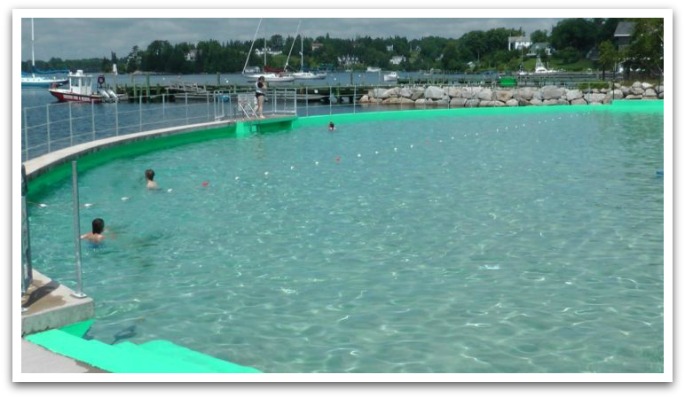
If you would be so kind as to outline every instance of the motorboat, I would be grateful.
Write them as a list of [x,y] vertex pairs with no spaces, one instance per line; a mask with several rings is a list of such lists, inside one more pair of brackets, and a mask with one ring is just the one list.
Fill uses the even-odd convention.
[[324,79],[328,76],[327,75],[326,73],[319,73],[309,72],[299,71],[301,72],[296,72],[292,73],[292,76],[297,80],[309,80]]
[[94,76],[89,74],[85,74],[82,69],[68,75],[68,85],[62,86],[53,85],[48,90],[50,94],[57,98],[59,102],[81,102],[90,103],[117,102],[119,98],[115,92],[105,86],[105,76],[101,75],[97,77],[97,87],[93,87],[93,82]]
[[379,67],[368,66],[366,71],[369,72],[380,72],[381,70],[381,68]]
[[397,72],[394,71],[384,74],[383,79],[386,82],[390,82],[397,81],[399,77]]
[[539,56],[536,61],[536,64],[534,72],[536,74],[543,74],[556,73],[557,71],[553,69],[547,69],[541,60]]

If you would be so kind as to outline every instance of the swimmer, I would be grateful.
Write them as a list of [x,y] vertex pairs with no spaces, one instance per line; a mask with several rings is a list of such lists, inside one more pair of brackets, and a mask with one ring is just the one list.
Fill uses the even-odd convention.
[[335,130],[335,126],[333,122],[331,121],[330,121],[328,126],[328,130],[330,131],[334,131]]
[[92,222],[92,231],[88,233],[81,236],[81,238],[89,241],[93,243],[100,243],[106,238],[103,234],[104,229],[105,225],[103,218],[95,218]]
[[146,185],[148,189],[157,189],[158,187],[157,183],[154,180],[155,172],[151,169],[147,169],[145,172],[146,182],[147,180],[147,185]]

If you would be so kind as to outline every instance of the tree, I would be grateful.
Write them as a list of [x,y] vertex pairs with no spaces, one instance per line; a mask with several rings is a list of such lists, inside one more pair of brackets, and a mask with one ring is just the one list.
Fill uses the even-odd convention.
[[630,64],[635,68],[642,70],[653,76],[662,76],[664,59],[663,41],[664,33],[663,19],[646,18],[644,19],[637,19],[631,43],[627,51],[627,55],[630,60]]
[[544,43],[549,41],[549,37],[546,30],[536,30],[530,35],[530,39],[532,43]]
[[605,71],[609,69],[613,72],[615,72],[615,65],[618,60],[618,54],[617,50],[613,46],[612,42],[607,40],[602,42],[599,47],[599,64],[602,69],[602,80],[606,79],[605,78]]
[[552,31],[550,37],[550,43],[553,48],[560,49],[570,47],[577,49],[581,54],[585,54],[595,46],[598,30],[597,26],[590,20],[589,19],[566,19],[559,22]]

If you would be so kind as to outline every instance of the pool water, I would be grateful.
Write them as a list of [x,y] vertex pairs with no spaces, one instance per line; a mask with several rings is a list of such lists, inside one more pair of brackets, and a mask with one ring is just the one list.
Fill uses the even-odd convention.
[[[664,372],[664,189],[655,171],[663,168],[664,114],[579,112],[478,116],[341,124],[331,134],[324,125],[281,133],[199,143],[120,160],[80,174],[81,232],[87,231],[93,217],[105,218],[109,236],[102,247],[83,246],[84,291],[95,300],[97,320],[89,334],[102,341],[166,339],[202,352],[268,372],[478,372],[491,373]],[[71,218],[71,185],[67,183],[30,207],[33,267],[70,287],[75,285]],[[146,191],[143,175],[146,168],[156,169],[159,191]]]

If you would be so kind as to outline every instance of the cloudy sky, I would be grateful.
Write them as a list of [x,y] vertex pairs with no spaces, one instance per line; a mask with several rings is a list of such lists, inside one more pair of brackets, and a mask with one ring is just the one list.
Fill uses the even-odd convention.
[[551,30],[562,18],[579,17],[617,17],[625,13],[621,11],[555,10],[524,10],[508,9],[488,10],[432,9],[410,10],[378,9],[350,9],[209,10],[13,10],[14,33],[22,40],[14,46],[20,46],[20,60],[31,60],[31,18],[34,22],[34,43],[36,59],[46,60],[52,57],[75,59],[95,57],[109,57],[112,50],[120,57],[126,56],[134,45],[144,49],[154,40],[166,40],[173,44],[184,42],[194,43],[215,38],[220,42],[232,40],[252,40],[260,17],[264,18],[259,31],[260,38],[278,34],[286,37],[295,35],[298,23],[302,21],[300,30],[305,36],[314,37],[327,34],[337,38],[352,38],[356,36],[386,37],[399,36],[411,39],[430,35],[457,38],[470,31],[498,28],[522,28],[528,35],[536,30]]

